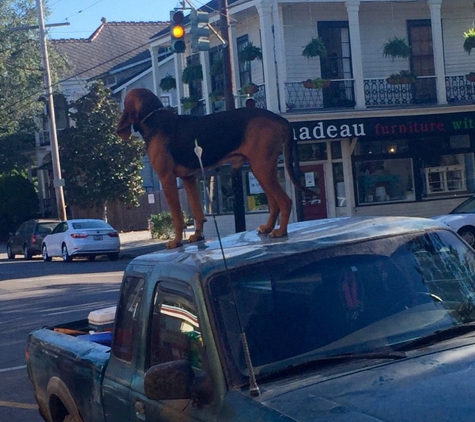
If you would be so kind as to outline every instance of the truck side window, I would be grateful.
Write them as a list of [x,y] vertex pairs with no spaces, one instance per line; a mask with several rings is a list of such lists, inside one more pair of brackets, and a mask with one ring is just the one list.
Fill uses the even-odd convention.
[[132,360],[134,349],[136,332],[140,330],[141,324],[141,317],[140,312],[143,293],[144,279],[137,277],[129,276],[124,279],[121,294],[117,311],[117,319],[112,351],[116,358],[129,362]]
[[203,342],[195,304],[191,298],[184,295],[164,293],[159,291],[169,283],[161,282],[158,286],[151,318],[150,347],[149,366],[166,362],[177,360],[188,360],[193,368],[201,370],[203,367]]

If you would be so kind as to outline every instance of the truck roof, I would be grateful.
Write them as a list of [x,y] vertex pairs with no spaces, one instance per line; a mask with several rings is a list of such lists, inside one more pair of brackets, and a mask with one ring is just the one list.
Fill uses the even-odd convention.
[[[258,234],[255,230],[238,233],[223,237],[221,241],[228,269],[248,263],[269,260],[290,254],[319,249],[400,234],[441,229],[448,229],[448,227],[434,220],[430,219],[411,217],[339,217],[288,224],[288,236],[281,238],[271,238],[266,235]],[[224,268],[223,257],[220,244],[216,239],[186,244],[182,247],[170,250],[162,250],[137,257],[129,265],[144,264],[153,265],[157,264],[199,267],[202,273],[214,272]]]

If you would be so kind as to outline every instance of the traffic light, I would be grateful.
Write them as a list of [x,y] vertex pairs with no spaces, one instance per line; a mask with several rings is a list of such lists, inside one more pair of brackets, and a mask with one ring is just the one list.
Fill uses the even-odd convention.
[[208,26],[209,18],[209,13],[192,9],[190,13],[190,22],[191,26],[190,30],[191,40],[191,48],[194,53],[201,51],[208,51],[210,48],[210,42],[208,38],[211,32]]
[[179,11],[170,11],[170,24],[171,44],[171,48],[173,52],[178,53],[182,53],[186,50],[185,35],[184,20],[184,16],[183,12],[178,10]]

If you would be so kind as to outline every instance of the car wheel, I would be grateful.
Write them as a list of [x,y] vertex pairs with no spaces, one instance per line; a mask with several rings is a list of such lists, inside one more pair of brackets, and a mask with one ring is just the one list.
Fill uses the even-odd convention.
[[26,245],[23,247],[23,251],[24,259],[26,260],[30,260],[32,257],[32,255],[29,251],[27,246]]
[[50,262],[52,258],[48,255],[47,249],[46,245],[43,245],[42,248],[42,256],[44,261],[46,262]]
[[8,245],[7,248],[7,255],[8,259],[14,259],[15,257],[15,255],[12,250],[10,245]]
[[67,248],[68,247],[64,244],[63,244],[61,249],[62,257],[64,262],[71,262],[72,258],[69,254]]
[[109,254],[108,257],[110,261],[117,261],[119,256],[119,254],[117,253],[111,253],[113,254]]
[[87,260],[91,262],[95,260],[96,256],[94,255],[87,255]]
[[475,229],[471,227],[462,227],[458,232],[458,233],[473,249],[475,246]]

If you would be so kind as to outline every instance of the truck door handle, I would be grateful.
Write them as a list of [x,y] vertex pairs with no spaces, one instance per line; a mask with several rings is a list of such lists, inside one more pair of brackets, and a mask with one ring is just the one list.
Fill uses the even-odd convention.
[[134,408],[136,415],[137,418],[141,420],[145,420],[145,405],[142,401],[138,400],[136,400],[134,404]]

